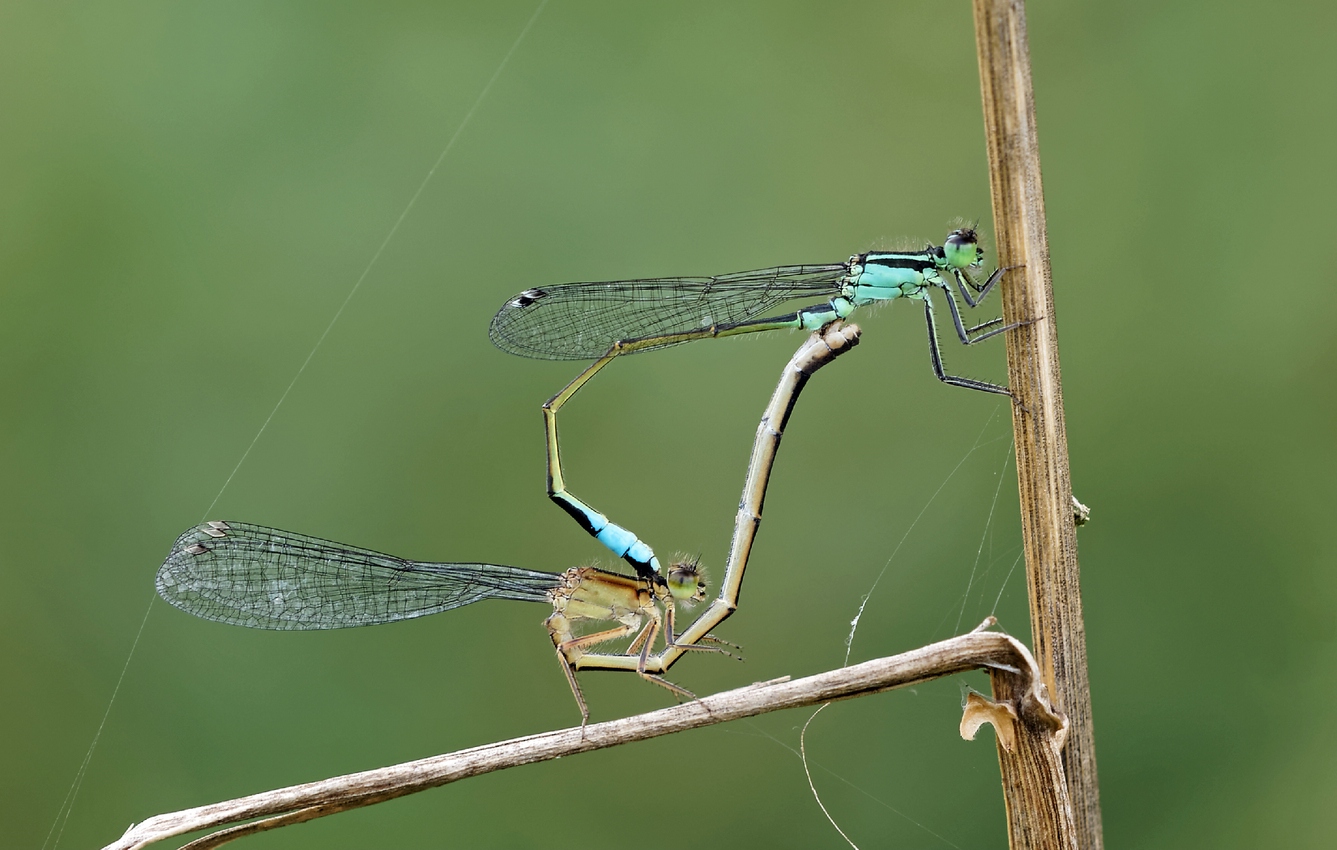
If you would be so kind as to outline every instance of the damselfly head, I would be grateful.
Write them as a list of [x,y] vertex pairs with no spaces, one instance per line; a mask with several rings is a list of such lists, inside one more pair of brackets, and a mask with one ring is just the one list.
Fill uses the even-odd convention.
[[705,598],[706,586],[704,579],[704,570],[700,565],[698,556],[688,560],[678,560],[670,565],[666,581],[670,593],[674,599],[683,602],[697,602]]
[[964,227],[951,232],[946,239],[942,248],[943,256],[948,266],[956,268],[965,268],[981,263],[983,259],[983,251],[978,244],[979,240],[976,230],[972,227]]

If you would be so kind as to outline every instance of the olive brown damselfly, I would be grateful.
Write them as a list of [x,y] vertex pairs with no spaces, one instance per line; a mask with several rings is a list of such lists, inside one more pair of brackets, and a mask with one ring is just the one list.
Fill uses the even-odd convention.
[[[717,598],[681,633],[675,632],[675,607],[705,599],[705,585],[695,562],[673,564],[666,574],[627,576],[591,567],[576,567],[556,573],[483,563],[437,563],[412,561],[330,541],[245,523],[212,521],[182,533],[157,574],[157,590],[169,604],[202,618],[253,628],[284,630],[331,629],[393,622],[445,611],[488,598],[547,603],[553,610],[544,623],[585,722],[590,714],[575,674],[577,670],[626,670],[688,699],[694,695],[662,676],[684,653],[694,650],[724,652],[728,644],[710,634],[737,608],[742,579],[760,521],[767,486],[783,430],[810,375],[858,343],[859,327],[836,322],[810,336],[789,361],[762,417],[752,451],[729,554]],[[592,648],[631,636],[632,640],[622,653],[590,652]],[[602,631],[581,632],[586,621],[612,624]]]

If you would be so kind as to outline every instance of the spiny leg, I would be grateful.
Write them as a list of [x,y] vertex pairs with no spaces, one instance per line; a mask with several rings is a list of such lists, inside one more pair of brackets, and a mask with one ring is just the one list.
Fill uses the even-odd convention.
[[[1029,320],[1014,323],[994,329],[982,334],[970,336],[979,331],[1001,323],[1001,317],[989,320],[970,328],[964,327],[961,315],[953,293],[945,284],[940,287],[947,297],[955,329],[962,345],[970,345],[995,336],[1015,328],[1030,324]],[[929,297],[925,292],[925,301]]]
[[1011,392],[1006,387],[979,380],[960,377],[947,374],[944,367],[936,330],[932,301],[926,292],[923,297],[932,367],[938,379],[947,384],[980,391],[1011,396]]
[[570,625],[563,616],[560,625],[554,623],[551,617],[548,624],[551,636],[553,640],[557,656],[582,716],[582,728],[587,724],[589,717],[588,707],[577,679],[574,661],[570,656],[573,650],[617,639],[631,633],[635,628],[625,624],[619,627],[579,637],[560,639],[559,634],[570,634]]
[[[637,639],[644,638],[644,642],[635,648],[638,652],[638,662],[637,673],[643,676],[646,674],[646,663],[653,646],[654,639],[660,629],[661,623],[657,616],[650,619],[645,629]],[[628,654],[632,653],[632,647],[629,647]]]
[[[952,269],[952,273],[961,294],[971,308],[977,307],[987,296],[1005,273],[1019,267],[997,268],[989,277],[983,285],[976,285],[965,270],[957,268]],[[969,290],[974,290],[976,294],[973,298]]]
[[638,675],[645,680],[661,686],[682,697],[690,699],[696,699],[695,694],[669,681],[661,676],[647,672],[646,668],[649,655],[656,634],[661,626],[659,618],[653,618],[642,635],[648,634],[640,649],[637,668]]
[[555,648],[557,657],[576,701],[582,717],[581,724],[582,728],[587,724],[589,717],[589,710],[576,676],[574,665],[559,646]]
[[650,645],[659,628],[657,618],[652,618],[628,646],[626,654],[630,655],[634,654],[640,656],[647,655],[650,649]]
[[723,654],[741,661],[741,656],[724,649],[725,646],[741,651],[742,647],[738,645],[718,638],[710,634],[703,635],[694,643],[678,643],[674,627],[676,608],[671,597],[664,601],[665,609],[665,653],[674,646],[688,650],[711,651]]
[[965,329],[967,335],[971,335],[988,328],[998,325],[1002,323],[1002,317],[996,317]]
[[[708,644],[707,646],[694,646],[693,648],[711,651],[716,651],[716,648],[728,647],[734,650],[742,651],[743,647],[740,645],[717,637],[712,634],[706,634],[699,639],[700,642]],[[717,651],[724,651],[720,649]]]
[[663,687],[668,690],[681,697],[693,700],[697,699],[696,695],[692,692],[675,684],[659,675],[647,672],[639,672],[640,677],[647,681]]
[[674,628],[676,609],[671,595],[667,595],[663,602],[665,609],[664,617],[665,631],[664,640],[666,649],[674,644],[676,640],[675,628]]
[[572,638],[572,622],[560,611],[555,611],[545,622],[555,649],[556,655],[582,716],[582,730],[589,720],[589,710],[576,676],[575,661],[572,657],[572,647],[580,641]]
[[741,651],[741,647],[714,637],[713,635],[705,635],[694,644],[676,643],[676,647],[683,650],[713,652],[732,658],[741,662],[745,659],[738,653],[724,648],[725,645]]
[[[686,650],[716,652],[741,661],[743,660],[741,656],[724,648],[726,646],[741,652],[742,648],[738,645],[718,638],[713,635],[707,634],[698,638],[696,643],[679,643],[674,630],[674,625],[676,610],[671,597],[662,601],[665,607],[664,624],[664,653],[675,647]],[[638,644],[634,642],[628,653],[638,648]]]
[[558,649],[565,654],[574,649],[579,649],[619,639],[632,633],[637,627],[633,625],[623,625],[618,627],[557,642]]

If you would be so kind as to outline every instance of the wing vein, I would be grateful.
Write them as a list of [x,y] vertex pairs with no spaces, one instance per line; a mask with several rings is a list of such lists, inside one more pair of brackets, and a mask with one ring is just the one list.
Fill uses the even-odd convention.
[[448,610],[488,598],[543,602],[562,577],[556,574],[495,564],[418,562],[303,535],[245,523],[205,523],[180,535],[157,575],[157,591],[169,603],[198,617],[253,628],[288,630],[331,629],[392,622]]

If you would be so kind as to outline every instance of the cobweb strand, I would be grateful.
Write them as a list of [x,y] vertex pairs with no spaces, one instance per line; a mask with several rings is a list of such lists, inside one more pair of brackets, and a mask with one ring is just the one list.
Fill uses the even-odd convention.
[[[536,8],[469,109],[342,302],[215,496],[204,513],[203,519],[208,517],[325,341],[401,226],[499,78],[514,54],[550,0],[542,0]],[[52,850],[58,847],[89,765],[145,628],[153,603],[151,597],[110,699],[90,745],[42,846],[44,850],[55,834]]]

